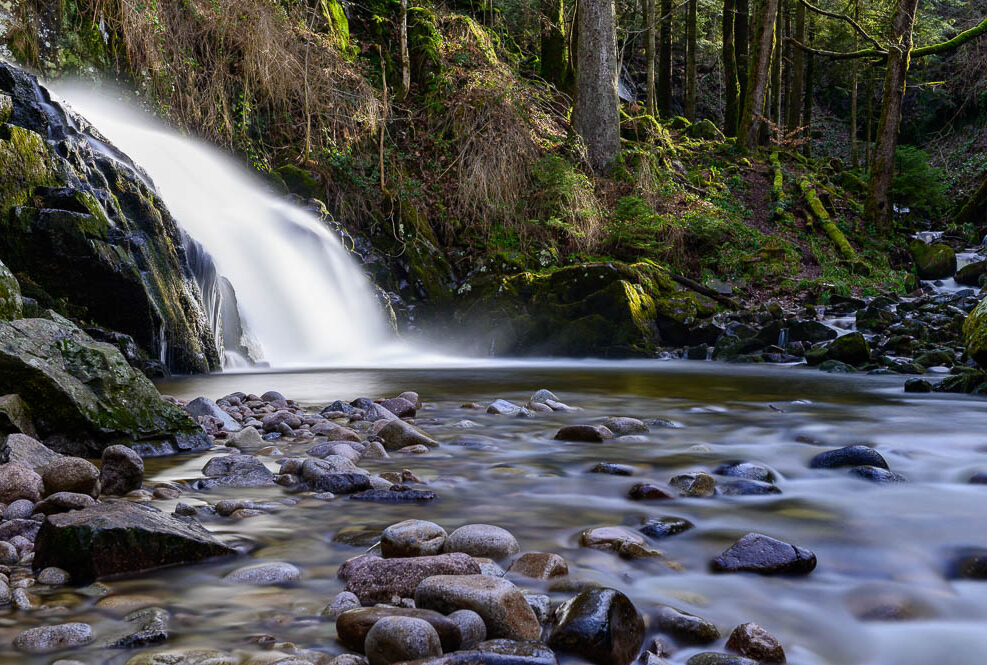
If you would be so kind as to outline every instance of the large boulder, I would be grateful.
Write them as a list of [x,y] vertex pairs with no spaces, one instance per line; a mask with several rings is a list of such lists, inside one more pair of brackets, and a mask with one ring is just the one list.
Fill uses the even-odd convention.
[[83,583],[104,577],[199,561],[210,558],[235,554],[235,550],[221,543],[196,521],[176,517],[146,505],[122,501],[100,503],[82,510],[49,515],[41,526],[35,542],[34,569],[39,570],[53,566],[68,571],[75,583]]
[[18,433],[33,437],[37,436],[28,408],[19,395],[1,395],[0,400],[0,438],[7,434]]
[[127,445],[144,455],[163,454],[207,448],[210,444],[207,435],[182,409],[164,400],[148,379],[131,367],[115,346],[95,341],[80,329],[57,315],[49,319],[22,319],[11,322],[0,322],[0,393],[18,392],[31,408],[35,426],[48,447],[59,452],[96,458],[108,445],[119,444]]
[[715,303],[710,299],[679,287],[664,270],[651,263],[628,264],[612,262],[574,265],[544,272],[526,272],[504,277],[478,278],[453,306],[452,317],[446,308],[435,318],[448,317],[453,321],[458,339],[470,339],[475,350],[500,355],[547,354],[557,356],[599,356],[620,357],[649,356],[662,344],[675,345],[715,341],[703,338],[702,325],[715,309]]
[[920,279],[930,280],[941,279],[950,277],[956,272],[957,262],[954,250],[946,244],[938,244],[930,245],[921,240],[916,238],[909,243],[909,248],[914,260],[917,274]]
[[982,367],[987,369],[987,299],[983,299],[965,319],[962,328],[965,344],[970,357]]
[[0,463],[16,462],[40,474],[47,465],[61,457],[59,453],[54,452],[33,438],[23,434],[10,434],[0,444]]
[[116,150],[82,119],[68,114],[33,77],[6,63],[0,63],[0,94],[7,94],[13,104],[0,136],[0,254],[9,269],[19,277],[25,294],[45,307],[59,307],[61,312],[131,336],[150,358],[164,357],[171,369],[184,372],[216,370],[220,364],[217,342],[211,331],[188,253],[189,242],[146,179],[126,156]]
[[20,287],[16,279],[9,269],[0,261],[0,320],[10,320],[20,318],[22,314],[22,304]]

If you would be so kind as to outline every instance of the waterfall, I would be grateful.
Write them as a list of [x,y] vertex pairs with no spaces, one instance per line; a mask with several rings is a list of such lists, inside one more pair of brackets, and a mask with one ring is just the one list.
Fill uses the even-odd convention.
[[[322,365],[372,361],[380,346],[389,342],[388,328],[369,281],[335,235],[316,216],[266,191],[264,182],[217,149],[176,134],[135,109],[86,88],[59,89],[66,102],[147,173],[172,215],[191,239],[185,249],[203,295],[204,304],[226,367],[244,366],[249,358],[277,366]],[[211,257],[216,269],[200,269],[202,251]]]

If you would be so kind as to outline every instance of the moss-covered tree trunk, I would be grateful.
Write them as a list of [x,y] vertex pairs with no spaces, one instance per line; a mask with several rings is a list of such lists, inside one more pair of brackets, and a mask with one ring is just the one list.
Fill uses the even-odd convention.
[[689,0],[688,4],[686,29],[687,53],[685,99],[685,115],[688,120],[694,121],[696,117],[697,53],[697,32],[698,4],[697,0]]
[[776,47],[773,52],[772,59],[771,82],[771,118],[776,127],[779,128],[784,124],[781,115],[781,105],[782,101],[781,94],[782,69],[783,15],[780,6],[776,14]]
[[881,230],[890,228],[892,220],[892,208],[890,193],[894,171],[896,151],[908,70],[913,46],[912,36],[919,0],[899,0],[892,24],[891,38],[888,47],[887,63],[881,111],[873,154],[866,206],[866,214]]
[[737,131],[737,146],[744,151],[751,150],[756,146],[759,130],[764,117],[765,105],[772,55],[774,50],[776,18],[779,0],[758,0],[755,5],[756,10],[754,40],[749,69],[747,92],[744,99],[744,104]]
[[734,26],[734,43],[739,89],[738,108],[742,109],[745,104],[748,86],[748,80],[750,53],[750,23],[749,0],[736,0],[736,10]]
[[[815,56],[809,51],[806,61],[805,84],[801,124],[803,128],[803,153],[806,157],[810,157],[812,152],[812,116],[814,92],[815,70]],[[814,17],[810,16],[808,20],[807,37],[809,46],[814,45]]]
[[568,75],[568,64],[567,45],[564,20],[564,5],[562,0],[542,0],[541,9],[541,77],[558,88],[562,89],[566,87]]
[[586,144],[589,163],[596,172],[602,173],[607,170],[619,152],[619,124],[615,19],[614,0],[579,0],[577,21],[578,38],[576,46],[576,96],[573,118],[574,129]]
[[[790,92],[788,101],[786,129],[789,134],[797,131],[801,125],[802,106],[805,66],[805,55],[801,48],[793,48],[791,69],[792,73]],[[793,33],[794,40],[801,44],[805,44],[806,30],[806,7],[800,2],[796,2]]]
[[660,8],[661,22],[661,31],[658,61],[657,103],[659,112],[666,117],[671,115],[672,101],[672,21],[671,14],[673,9],[672,0],[661,0]]
[[734,28],[736,13],[736,0],[723,0],[722,33],[722,54],[724,77],[724,99],[725,103],[724,120],[724,134],[729,137],[736,136],[739,113],[739,87],[735,48],[734,43]]

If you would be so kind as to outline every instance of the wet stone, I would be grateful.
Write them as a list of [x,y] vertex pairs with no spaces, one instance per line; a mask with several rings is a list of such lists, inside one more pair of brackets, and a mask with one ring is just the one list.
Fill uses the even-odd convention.
[[370,665],[389,665],[396,662],[426,658],[441,655],[442,651],[438,635],[433,627],[427,622],[417,618],[392,616],[383,618],[376,622],[367,635],[364,649],[369,661]]
[[41,626],[23,631],[16,636],[13,641],[14,648],[23,652],[40,654],[80,647],[90,643],[94,640],[92,628],[88,624],[82,623],[67,623],[54,625]]
[[394,485],[386,489],[370,489],[351,494],[348,499],[355,501],[360,501],[393,504],[418,503],[427,503],[435,500],[439,497],[434,491],[415,489],[401,485]]
[[529,578],[545,580],[557,577],[568,575],[568,566],[564,558],[555,553],[529,552],[517,558],[508,569],[508,573]]
[[782,493],[781,489],[775,485],[770,483],[742,478],[727,478],[717,482],[716,494],[724,496],[749,496],[779,494]]
[[878,484],[900,483],[906,481],[905,477],[895,472],[885,469],[873,466],[858,466],[850,468],[848,473],[852,476]]
[[422,520],[406,520],[387,527],[381,535],[381,552],[385,558],[427,556],[441,553],[448,534],[443,528],[434,523]]
[[526,414],[526,410],[522,407],[503,399],[496,399],[487,407],[486,411],[488,414],[499,415],[518,416]]
[[581,425],[570,425],[562,427],[558,430],[554,437],[555,440],[574,442],[600,442],[614,438],[614,434],[610,430],[603,426]]
[[137,610],[125,616],[123,620],[133,626],[122,634],[109,640],[106,645],[109,648],[136,648],[165,642],[169,637],[168,626],[170,615],[166,610],[156,607],[150,607]]
[[878,452],[867,446],[857,444],[821,453],[812,458],[809,464],[809,468],[819,468],[830,469],[844,467],[861,466],[865,465],[888,469],[888,464]]
[[359,599],[355,594],[345,591],[336,595],[330,603],[321,611],[321,616],[333,621],[337,620],[340,615],[348,610],[360,608],[361,604]]
[[713,473],[718,475],[770,483],[774,482],[775,478],[774,472],[764,465],[748,462],[732,462],[718,466]]
[[252,565],[239,568],[227,574],[222,580],[228,583],[237,584],[267,586],[291,584],[299,580],[302,572],[294,565],[282,562],[272,562]]
[[645,434],[650,431],[649,427],[642,421],[635,418],[625,417],[610,417],[602,425],[609,430],[617,437],[634,434]]
[[645,627],[643,619],[631,601],[622,592],[612,589],[598,588],[584,591],[558,608],[547,642],[553,650],[576,655],[598,665],[627,665],[635,659],[643,644]]
[[628,497],[633,500],[643,501],[658,500],[666,500],[674,498],[672,494],[662,487],[653,483],[643,482],[633,485],[628,492]]
[[706,619],[690,614],[669,606],[660,606],[651,616],[651,626],[660,632],[673,638],[677,643],[685,645],[704,645],[712,643],[719,639],[720,635],[719,631],[715,625]]
[[522,640],[539,638],[541,632],[540,624],[522,592],[506,579],[482,575],[440,575],[427,578],[418,585],[414,595],[416,606],[445,613],[463,609],[474,611],[482,617],[490,637]]
[[809,573],[816,567],[816,557],[811,551],[758,533],[749,533],[743,537],[714,559],[711,564],[712,572],[752,572],[765,575],[776,574],[789,574],[796,575]]
[[669,481],[669,485],[677,490],[683,496],[697,498],[708,497],[713,495],[715,491],[715,480],[710,474],[703,472],[694,472],[673,476]]
[[469,524],[458,528],[449,535],[444,544],[444,552],[462,552],[475,557],[484,557],[497,561],[519,553],[520,547],[515,537],[508,531],[498,526],[486,524]]
[[686,665],[759,665],[758,661],[741,656],[715,652],[705,652],[692,656],[686,661]]
[[431,576],[466,576],[477,575],[481,572],[478,564],[468,555],[459,553],[423,557],[385,559],[369,556],[345,563],[338,574],[346,580],[346,590],[352,592],[364,603],[381,602],[389,602],[393,596],[412,597],[421,581]]
[[472,610],[464,609],[452,612],[448,615],[448,619],[454,622],[460,630],[461,642],[460,649],[471,649],[486,639],[486,627],[482,617]]
[[762,663],[784,663],[786,660],[783,648],[779,641],[762,627],[754,623],[745,623],[735,628],[731,633],[726,643],[725,648]]
[[599,462],[588,470],[589,473],[593,473],[622,476],[632,476],[635,470],[633,466],[622,464]]
[[459,625],[453,619],[435,611],[426,609],[378,606],[365,608],[358,607],[349,609],[339,614],[336,620],[336,628],[338,639],[346,648],[362,652],[369,632],[382,619],[394,617],[412,618],[428,623],[436,633],[444,651],[454,651],[460,648],[462,641]]
[[638,530],[645,535],[653,539],[662,539],[682,533],[694,527],[693,523],[686,519],[672,516],[667,516],[647,520]]

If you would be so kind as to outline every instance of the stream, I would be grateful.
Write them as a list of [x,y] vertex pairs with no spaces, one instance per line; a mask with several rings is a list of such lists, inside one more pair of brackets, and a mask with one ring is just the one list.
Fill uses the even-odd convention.
[[[104,581],[107,589],[57,590],[62,621],[90,622],[97,636],[93,645],[62,656],[88,663],[124,663],[134,653],[97,646],[121,627],[121,614],[143,604],[166,608],[173,615],[167,648],[250,649],[261,634],[334,654],[344,651],[334,638],[334,624],[318,614],[344,586],[335,573],[342,562],[371,548],[383,527],[408,518],[432,520],[449,531],[468,523],[496,524],[514,533],[524,551],[557,552],[569,562],[569,580],[592,581],[624,591],[645,616],[660,602],[703,617],[718,625],[722,638],[708,647],[679,647],[668,661],[683,664],[693,653],[720,649],[733,626],[753,620],[777,637],[794,665],[974,665],[987,655],[987,599],[982,582],[950,580],[946,572],[951,556],[962,547],[987,547],[986,485],[969,484],[970,476],[987,469],[987,436],[982,432],[987,401],[952,394],[904,395],[901,377],[829,375],[796,367],[745,367],[709,362],[602,362],[584,361],[409,369],[348,369],[195,376],[159,383],[161,392],[183,399],[276,390],[316,412],[332,400],[418,391],[425,405],[414,421],[442,444],[427,454],[361,462],[371,473],[409,469],[440,497],[427,505],[390,505],[298,495],[299,503],[250,519],[210,521],[204,524],[227,542],[248,543],[252,560],[287,561],[302,569],[302,581],[286,588],[227,585],[221,576],[251,561],[245,557],[146,573],[134,578]],[[663,482],[678,472],[706,470],[737,459],[762,463],[774,471],[781,494],[636,502],[627,498],[628,486],[645,478]],[[819,565],[808,577],[714,575],[708,561],[750,530],[813,550]],[[642,519],[672,515],[690,520],[696,528],[654,543],[667,558],[630,561],[611,553],[578,547],[578,534],[586,528],[611,525],[639,526]],[[871,443],[907,482],[878,485],[849,475],[845,469],[808,469],[808,459],[823,451],[857,442]],[[599,422],[609,416],[631,416],[653,422],[650,433],[598,443],[565,443],[551,439],[560,425]],[[539,388],[548,388],[581,411],[522,417],[497,416],[460,405],[503,398],[522,404]],[[210,454],[147,460],[145,486],[196,479]],[[290,496],[282,487],[196,491],[188,486],[179,500],[196,506],[228,496],[272,502]],[[42,611],[25,617],[6,607],[0,617],[3,645],[30,621],[45,621]],[[524,586],[558,602],[573,595],[566,586],[525,579]],[[634,477],[586,473],[600,461],[633,465]],[[5,645],[0,664],[46,665],[52,658],[17,654]],[[312,444],[275,442],[285,454],[301,453]],[[154,505],[171,512],[178,500],[155,500]],[[563,655],[561,663],[583,662]]]

